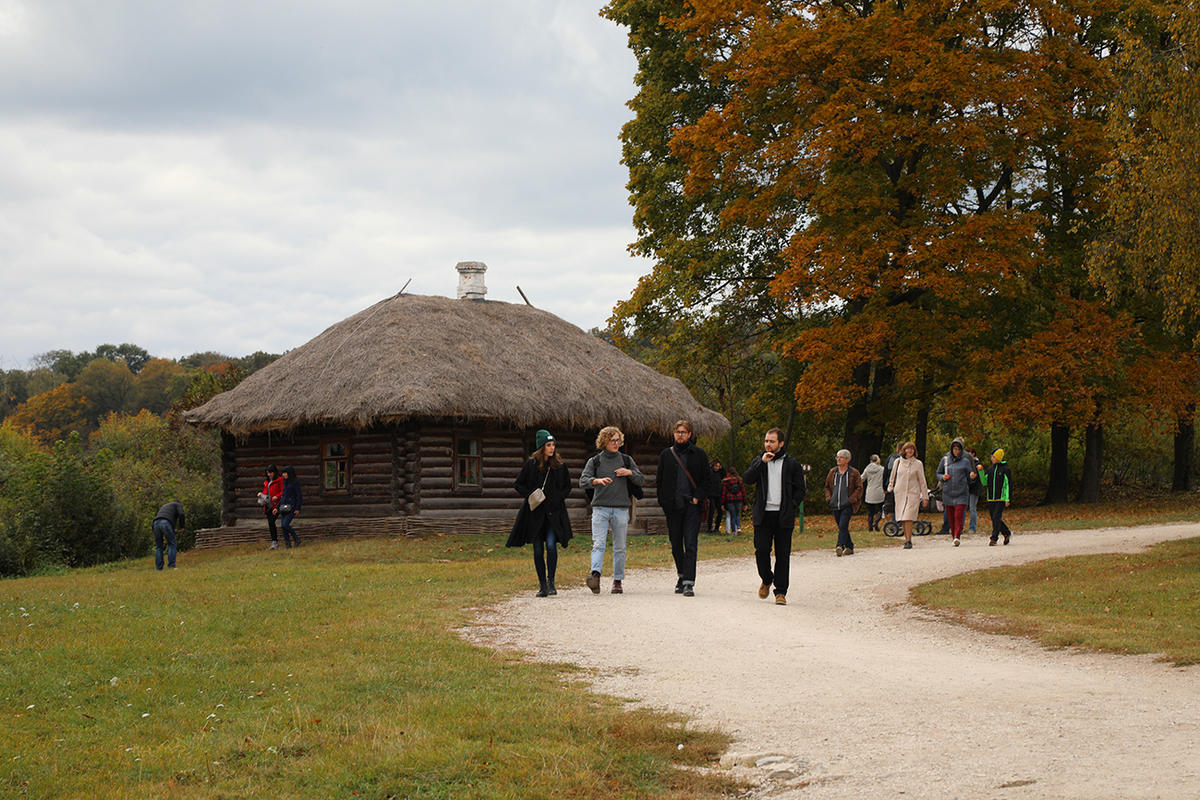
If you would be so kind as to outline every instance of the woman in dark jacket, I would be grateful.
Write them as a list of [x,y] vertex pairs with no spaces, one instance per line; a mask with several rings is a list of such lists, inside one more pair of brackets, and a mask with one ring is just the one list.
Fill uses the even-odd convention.
[[[557,547],[566,547],[572,535],[565,499],[571,491],[572,485],[567,467],[556,454],[556,441],[547,430],[538,430],[536,436],[536,449],[528,459],[514,483],[514,488],[524,499],[507,542],[507,547],[519,547],[532,542],[535,568],[539,583],[538,598],[557,594],[554,583],[557,561]],[[545,499],[534,508],[530,507],[529,497],[537,489],[544,491]]]
[[283,532],[285,547],[290,548],[299,545],[298,537],[291,525],[293,518],[300,511],[302,504],[302,495],[300,487],[294,468],[289,466],[283,469],[282,476],[284,480],[282,495],[279,503],[280,521],[280,526]]

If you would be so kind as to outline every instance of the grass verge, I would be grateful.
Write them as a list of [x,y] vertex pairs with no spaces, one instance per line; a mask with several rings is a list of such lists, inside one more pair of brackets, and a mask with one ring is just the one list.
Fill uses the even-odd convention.
[[1154,654],[1179,666],[1200,663],[1200,538],[1163,542],[1141,553],[1079,556],[1053,559],[1021,566],[990,569],[950,577],[912,588],[910,598],[918,604],[941,611],[948,618],[977,629],[1032,638],[1050,647],[1069,647],[1128,654]]
[[722,734],[688,727],[681,718],[627,707],[587,692],[568,667],[526,663],[520,657],[471,646],[452,632],[470,620],[474,608],[527,588],[532,576],[528,550],[506,550],[498,536],[314,544],[291,552],[238,549],[183,554],[178,571],[154,572],[150,560],[0,583],[0,727],[0,795],[16,797],[91,798],[713,798],[735,793],[740,789],[723,775],[688,768],[712,765],[728,744]]

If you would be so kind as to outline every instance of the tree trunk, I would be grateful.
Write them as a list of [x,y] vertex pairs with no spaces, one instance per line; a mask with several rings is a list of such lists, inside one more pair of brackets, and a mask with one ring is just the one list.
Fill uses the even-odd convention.
[[1065,423],[1056,422],[1051,424],[1051,442],[1050,465],[1046,494],[1042,504],[1063,503],[1068,502],[1069,481],[1068,466],[1068,449],[1070,429]]
[[914,443],[916,447],[917,458],[927,464],[925,456],[927,443],[927,436],[930,411],[927,399],[922,404],[917,413]]
[[867,389],[850,408],[847,413],[842,446],[852,452],[851,464],[861,471],[869,461],[871,454],[879,453],[882,445],[883,427],[872,413],[878,399],[894,380],[894,373],[890,367],[879,365],[873,369],[870,362],[856,368],[853,375],[854,381]]
[[1195,404],[1190,404],[1187,408],[1184,415],[1177,421],[1177,427],[1174,438],[1174,463],[1172,487],[1172,491],[1179,492],[1191,491],[1194,487],[1194,477],[1193,464],[1195,441],[1195,430],[1194,426]]
[[1082,478],[1078,496],[1078,503],[1094,503],[1099,501],[1101,496],[1100,485],[1102,472],[1103,450],[1103,425],[1098,422],[1091,422],[1085,430],[1085,447]]

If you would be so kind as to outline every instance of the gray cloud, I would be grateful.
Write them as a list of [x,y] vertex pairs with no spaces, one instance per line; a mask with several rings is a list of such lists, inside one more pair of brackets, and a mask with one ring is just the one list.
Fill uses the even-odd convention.
[[647,267],[624,252],[633,236],[617,140],[634,66],[621,32],[576,2],[331,3],[104,3],[0,0],[0,366],[10,368],[49,348],[89,349],[102,342],[132,341],[165,356],[215,348],[236,354],[295,347],[335,321],[397,291],[411,276],[414,293],[453,294],[458,260],[486,260],[491,297],[519,302],[518,283],[536,303],[584,327],[599,325]]

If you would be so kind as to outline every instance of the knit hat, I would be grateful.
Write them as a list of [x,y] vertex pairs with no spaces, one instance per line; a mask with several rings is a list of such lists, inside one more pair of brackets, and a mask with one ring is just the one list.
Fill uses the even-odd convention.
[[536,432],[535,437],[536,446],[535,449],[539,450],[548,442],[554,442],[556,438],[545,429],[541,429]]
[[998,462],[1003,462],[1005,457],[1004,449],[998,448],[993,451],[992,456],[994,456]]

